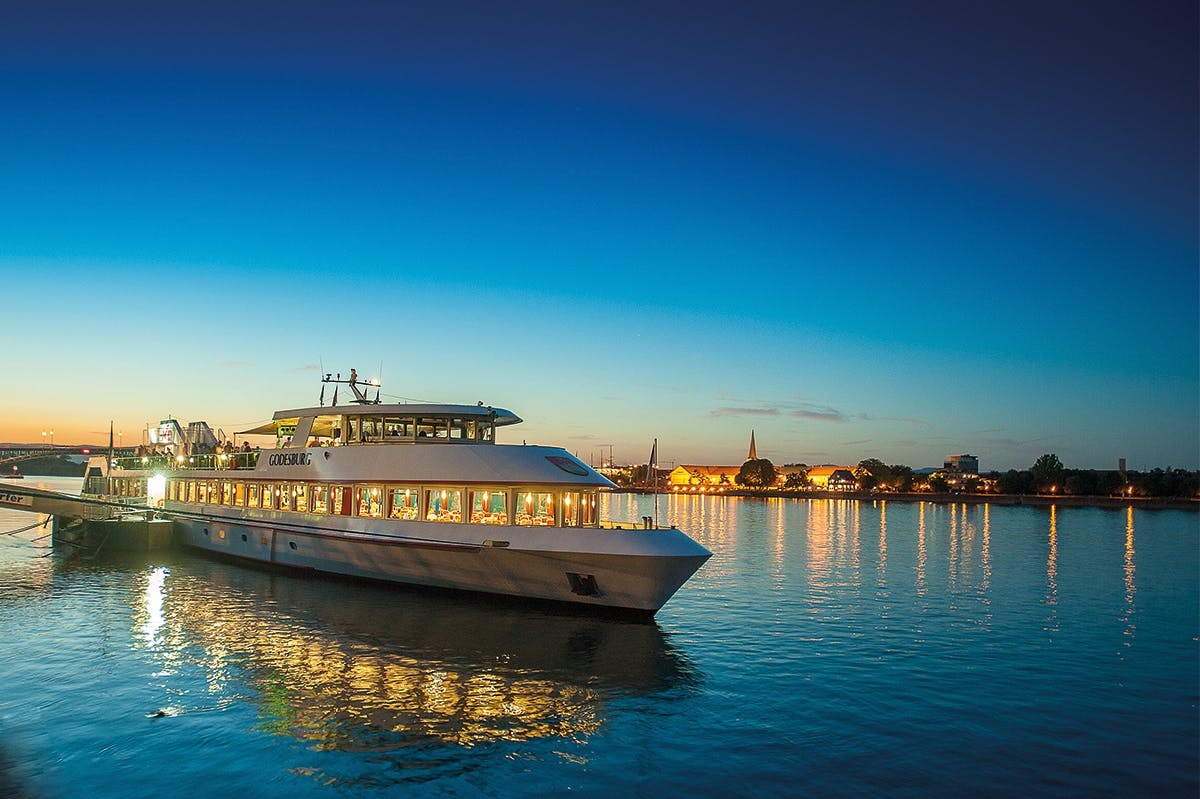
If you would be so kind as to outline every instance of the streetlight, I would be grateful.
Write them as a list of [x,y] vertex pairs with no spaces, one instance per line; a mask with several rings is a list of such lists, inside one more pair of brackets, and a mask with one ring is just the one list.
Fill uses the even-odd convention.
[[43,445],[43,447],[46,447],[47,439],[46,440],[47,432],[43,430],[41,433]]
[[50,438],[50,445],[53,450],[54,447],[54,431],[52,428],[49,432]]

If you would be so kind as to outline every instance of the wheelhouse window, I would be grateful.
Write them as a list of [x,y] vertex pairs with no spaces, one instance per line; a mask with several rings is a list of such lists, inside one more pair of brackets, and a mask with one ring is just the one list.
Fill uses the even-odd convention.
[[518,505],[515,523],[519,525],[544,526],[551,526],[555,524],[554,496],[550,493],[525,491],[518,494]]
[[362,417],[360,420],[360,441],[365,442],[376,442],[383,440],[383,428],[382,419],[377,417]]
[[500,490],[483,489],[470,491],[470,497],[471,509],[470,522],[480,524],[508,524],[507,505],[507,492]]
[[383,431],[384,439],[392,441],[397,440],[409,440],[415,437],[416,433],[416,420],[413,418],[401,417],[403,418],[389,417],[384,419]]
[[442,418],[421,418],[417,420],[417,438],[445,439],[449,437],[449,420]]
[[426,511],[426,519],[430,521],[443,522],[458,522],[462,520],[461,510],[462,492],[455,489],[427,489],[425,493]]
[[413,520],[419,518],[419,491],[409,488],[392,488],[390,492],[390,506],[389,517],[394,519]]

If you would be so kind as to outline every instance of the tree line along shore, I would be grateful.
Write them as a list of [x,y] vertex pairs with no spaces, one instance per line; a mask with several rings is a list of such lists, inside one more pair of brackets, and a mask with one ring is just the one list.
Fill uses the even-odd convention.
[[877,459],[866,459],[849,468],[837,488],[815,486],[808,480],[806,464],[789,464],[779,470],[767,459],[747,459],[732,480],[721,479],[711,484],[673,485],[663,481],[661,470],[650,471],[645,465],[633,466],[608,476],[621,487],[667,493],[718,493],[740,496],[771,496],[966,503],[987,503],[1000,505],[1129,507],[1200,509],[1200,471],[1161,467],[1147,471],[1068,469],[1053,452],[1042,455],[1029,469],[979,474],[943,468],[924,475],[905,465],[887,465]]

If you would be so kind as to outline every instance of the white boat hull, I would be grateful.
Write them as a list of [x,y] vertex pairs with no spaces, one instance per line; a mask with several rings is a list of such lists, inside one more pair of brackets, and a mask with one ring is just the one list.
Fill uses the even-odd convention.
[[375,580],[552,601],[654,614],[712,554],[677,529],[542,528],[417,522],[380,522],[378,530],[359,532],[335,527],[339,520],[324,516],[272,518],[272,512],[240,517],[167,510],[181,544],[201,550],[277,566]]

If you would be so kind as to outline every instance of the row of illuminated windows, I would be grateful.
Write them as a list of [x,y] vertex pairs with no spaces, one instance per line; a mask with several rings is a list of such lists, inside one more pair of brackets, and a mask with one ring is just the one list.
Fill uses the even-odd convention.
[[512,524],[530,526],[594,526],[598,524],[596,492],[550,492],[531,490],[481,487],[422,487],[369,484],[344,485],[321,483],[255,482],[173,479],[168,482],[167,498],[176,501],[323,514],[440,522],[466,522],[478,524]]
[[136,478],[116,478],[111,480],[109,493],[114,496],[129,497],[144,497],[147,492],[147,480]]
[[346,442],[387,441],[421,439],[441,439],[471,441],[492,441],[494,436],[494,425],[489,421],[466,418],[418,418],[363,416],[347,416],[346,420],[347,430]]

